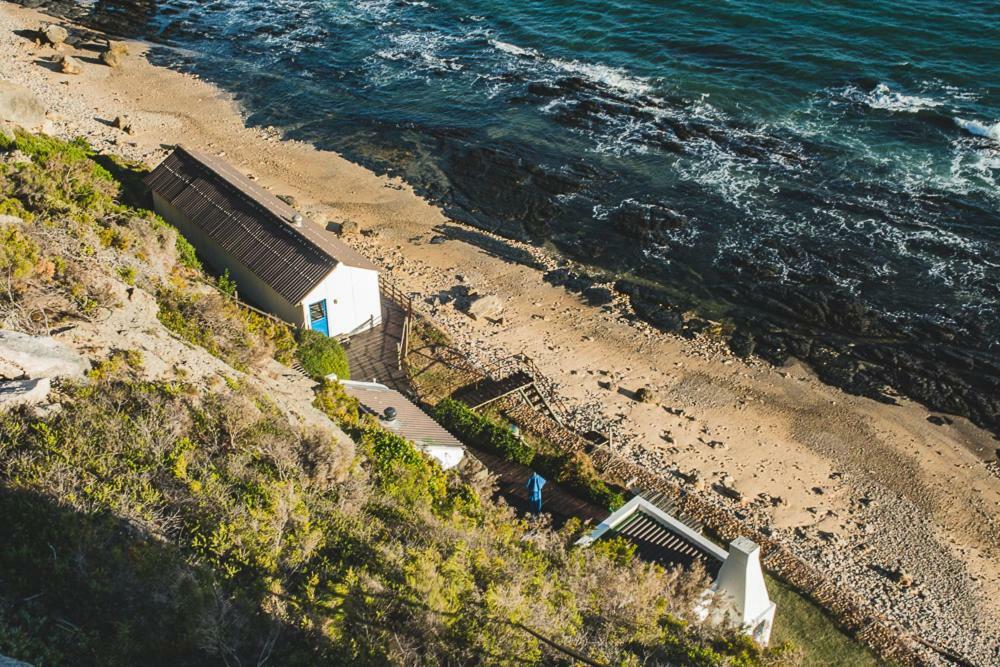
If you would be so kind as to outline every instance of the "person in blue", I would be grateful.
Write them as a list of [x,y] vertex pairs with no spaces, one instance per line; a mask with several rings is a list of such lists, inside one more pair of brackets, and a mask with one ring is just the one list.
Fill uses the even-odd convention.
[[545,484],[546,480],[534,471],[527,482],[526,487],[529,491],[529,500],[532,511],[537,514],[541,513],[542,505],[542,488]]

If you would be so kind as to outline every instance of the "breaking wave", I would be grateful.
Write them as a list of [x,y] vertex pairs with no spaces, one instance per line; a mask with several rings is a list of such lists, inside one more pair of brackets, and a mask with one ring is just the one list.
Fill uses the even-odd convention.
[[957,125],[968,132],[973,135],[987,138],[1000,143],[1000,122],[990,125],[974,120],[968,120],[956,117],[954,121]]

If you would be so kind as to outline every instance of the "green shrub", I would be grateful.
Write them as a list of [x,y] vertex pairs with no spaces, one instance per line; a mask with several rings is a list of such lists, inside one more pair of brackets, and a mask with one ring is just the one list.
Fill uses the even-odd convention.
[[495,453],[507,459],[527,466],[531,465],[535,454],[534,450],[522,440],[513,434],[508,427],[473,411],[469,407],[454,399],[446,398],[439,402],[435,409],[435,419],[462,441],[474,447]]
[[477,413],[458,401],[448,398],[439,402],[435,409],[435,418],[447,429],[464,442],[474,447],[497,454],[509,460],[531,467],[548,479],[559,484],[579,496],[602,507],[614,510],[625,504],[625,496],[601,480],[588,457],[581,452],[570,454],[542,452],[533,448],[529,442],[513,434],[507,426],[489,417]]
[[570,454],[536,454],[533,467],[541,474],[581,497],[599,506],[613,511],[625,504],[626,500],[622,493],[613,489],[599,477],[588,456],[580,451]]
[[203,267],[192,244],[178,231],[176,235],[176,240],[175,244],[178,260],[182,266],[195,271],[201,271]]
[[34,218],[33,214],[27,210],[19,199],[10,197],[0,199],[0,215],[9,215],[18,217],[27,222],[31,222]]
[[216,284],[221,291],[234,299],[237,295],[237,283],[231,278],[228,268],[223,273],[223,274],[217,277]]
[[343,348],[337,340],[310,329],[300,329],[297,333],[298,346],[296,352],[296,356],[308,374],[318,380],[334,373],[340,379],[350,379],[350,374],[347,356]]
[[38,246],[29,238],[25,235],[17,225],[2,225],[0,229],[0,277],[4,278],[8,277],[15,281],[23,279],[30,275],[40,258]]

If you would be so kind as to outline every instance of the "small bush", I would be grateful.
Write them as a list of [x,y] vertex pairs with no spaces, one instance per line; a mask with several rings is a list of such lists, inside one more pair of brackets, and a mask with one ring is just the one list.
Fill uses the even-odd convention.
[[337,340],[326,336],[318,332],[307,329],[300,329],[297,336],[298,344],[296,355],[303,367],[310,376],[318,380],[334,373],[340,379],[350,379],[349,365],[346,353],[343,348]]
[[448,398],[439,402],[435,409],[435,418],[458,438],[469,445],[498,454],[509,460],[528,466],[532,464],[535,454],[533,449],[510,431],[507,427],[475,412],[461,402]]
[[0,276],[17,281],[28,277],[39,260],[39,247],[15,225],[0,226]]

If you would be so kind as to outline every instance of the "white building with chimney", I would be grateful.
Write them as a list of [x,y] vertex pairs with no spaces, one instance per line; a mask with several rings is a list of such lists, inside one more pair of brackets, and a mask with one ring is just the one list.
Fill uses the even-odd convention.
[[731,542],[728,550],[717,545],[691,526],[689,521],[682,521],[642,496],[636,496],[604,520],[590,533],[576,543],[580,546],[588,546],[599,540],[619,536],[634,544],[639,557],[666,567],[679,566],[689,567],[699,561],[713,581],[705,592],[703,604],[699,612],[702,618],[718,623],[731,623],[764,646],[769,642],[776,609],[775,603],[770,600],[761,566],[759,545],[742,536]]

